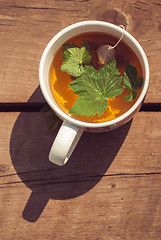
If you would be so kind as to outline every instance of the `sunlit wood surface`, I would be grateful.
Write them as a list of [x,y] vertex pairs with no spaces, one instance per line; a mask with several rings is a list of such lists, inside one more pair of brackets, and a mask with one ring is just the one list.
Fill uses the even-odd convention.
[[[161,240],[161,234],[161,87],[161,73],[160,69],[161,57],[161,2],[157,0],[152,1],[148,0],[137,1],[133,0],[110,1],[100,0],[52,0],[0,0],[0,149],[0,240],[13,240],[17,239],[28,240],[52,239],[61,240],[108,240]],[[67,165],[63,167],[59,167],[49,162],[48,155],[51,145],[56,135],[57,130],[52,133],[48,131],[48,124],[51,119],[39,110],[45,101],[39,87],[38,71],[41,55],[46,45],[55,34],[68,25],[82,20],[101,20],[124,25],[129,32],[138,40],[147,55],[150,67],[150,86],[142,110],[135,115],[134,119],[119,129],[110,132],[98,133],[91,133],[85,132]]]

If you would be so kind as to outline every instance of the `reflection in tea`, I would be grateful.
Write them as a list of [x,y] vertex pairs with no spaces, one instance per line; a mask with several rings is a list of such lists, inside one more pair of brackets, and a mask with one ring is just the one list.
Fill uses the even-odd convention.
[[[74,80],[68,73],[61,70],[61,66],[64,61],[62,54],[63,50],[62,46],[57,52],[54,57],[51,63],[50,67],[49,78],[50,88],[53,96],[55,100],[58,105],[65,113],[78,120],[86,122],[104,122],[112,120],[120,116],[130,109],[136,101],[141,91],[141,87],[138,91],[135,100],[131,101],[125,101],[126,96],[130,93],[128,88],[124,88],[121,94],[113,98],[108,98],[107,101],[108,106],[102,115],[95,114],[94,116],[86,116],[73,114],[69,113],[73,105],[77,100],[79,96],[76,94],[74,92],[69,86]],[[91,57],[91,61],[89,65],[92,65],[98,72],[101,67],[97,55],[97,50],[100,45],[104,44],[108,44],[113,46],[119,40],[114,37],[110,35],[102,33],[94,32],[81,34],[71,39],[66,43],[70,44],[74,44],[82,48],[82,43],[87,43],[89,51]],[[141,78],[142,76],[142,72],[140,63],[136,55],[131,48],[129,48],[122,40],[116,48],[115,54],[116,66],[122,76],[125,74],[125,68],[127,64],[131,64],[136,68],[138,76]]]

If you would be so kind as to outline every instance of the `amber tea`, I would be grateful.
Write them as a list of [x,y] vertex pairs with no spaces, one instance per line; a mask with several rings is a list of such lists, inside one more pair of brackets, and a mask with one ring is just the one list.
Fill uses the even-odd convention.
[[[123,42],[123,40],[117,45],[114,56],[104,65],[101,64],[97,52],[98,47],[104,44],[114,46],[119,39],[107,34],[96,32],[91,32],[89,33],[84,33],[72,38],[65,43],[65,50],[73,49],[71,51],[65,52],[63,46],[58,50],[53,59],[50,66],[49,77],[50,89],[55,100],[59,107],[68,115],[78,120],[86,122],[95,123],[110,121],[120,116],[129,110],[137,100],[141,90],[142,69],[139,61],[134,51]],[[73,55],[76,59],[76,51],[79,51],[78,57],[82,56],[82,63],[77,66],[77,72],[73,74],[74,65],[68,66],[68,71],[64,71],[62,67],[64,61],[73,63],[72,61]],[[110,75],[111,72],[112,78]]]

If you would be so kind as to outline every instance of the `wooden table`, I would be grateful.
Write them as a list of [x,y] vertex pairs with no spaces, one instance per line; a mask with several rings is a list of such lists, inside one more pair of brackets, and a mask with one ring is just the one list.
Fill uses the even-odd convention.
[[[79,240],[157,240],[161,239],[161,66],[161,2],[157,0],[123,0],[119,1],[93,0],[0,0],[0,149],[0,240],[30,240],[34,239]],[[127,29],[141,44],[148,58],[150,69],[150,86],[144,105],[131,122],[120,128],[111,132],[99,133],[84,133],[76,149],[67,165],[63,167],[59,167],[49,162],[48,153],[57,132],[52,133],[48,131],[49,118],[39,110],[45,103],[39,87],[38,71],[40,58],[45,46],[54,35],[63,28],[73,23],[85,20],[102,20],[125,25]]]

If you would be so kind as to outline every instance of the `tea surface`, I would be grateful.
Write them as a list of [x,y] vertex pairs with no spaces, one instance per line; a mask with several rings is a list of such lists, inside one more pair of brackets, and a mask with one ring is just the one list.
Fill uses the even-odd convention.
[[[62,56],[62,46],[57,52],[51,63],[49,75],[49,81],[52,94],[56,102],[61,109],[68,115],[78,120],[86,122],[104,122],[112,120],[120,116],[130,109],[137,99],[140,93],[141,89],[139,89],[137,96],[135,100],[131,102],[125,101],[124,98],[128,93],[128,90],[125,89],[122,94],[112,99],[108,99],[108,106],[106,110],[99,118],[97,114],[92,117],[87,117],[79,115],[69,114],[69,111],[78,97],[68,86],[72,81],[70,75],[65,72],[61,71],[61,65],[64,60]],[[96,53],[96,49],[102,44],[107,44],[114,45],[119,40],[110,35],[94,32],[89,33],[85,33],[78,36],[70,39],[67,43],[73,43],[80,47],[82,46],[82,43],[87,42],[89,47],[90,53],[94,67],[97,69],[100,67]],[[139,77],[142,77],[142,72],[140,63],[135,53],[122,41],[118,45],[116,49],[116,54],[115,58],[116,58],[117,65],[116,65],[122,75],[125,69],[125,66],[127,62],[133,65],[137,70]]]

